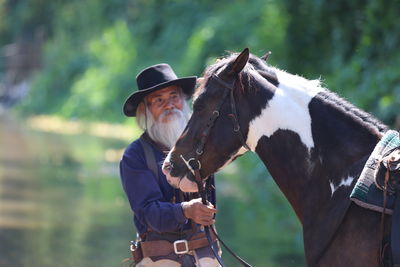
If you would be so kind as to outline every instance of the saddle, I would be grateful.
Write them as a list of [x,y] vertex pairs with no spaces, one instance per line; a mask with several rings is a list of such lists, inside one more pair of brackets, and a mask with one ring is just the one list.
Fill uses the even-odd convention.
[[[350,199],[360,206],[372,210],[382,213],[383,212],[390,215],[392,214],[395,204],[395,192],[398,170],[396,173],[396,166],[398,167],[399,163],[398,161],[400,145],[400,136],[397,131],[389,130],[385,134],[375,147],[373,151],[370,155],[356,183],[350,196]],[[386,189],[387,195],[386,203],[385,203],[383,194],[385,186],[385,177],[387,174],[387,167],[389,167],[390,175],[387,180],[388,184]]]
[[[382,214],[381,226],[382,238],[383,240],[383,226],[386,215],[391,215],[392,227],[391,225],[390,243],[392,258],[391,256],[392,263],[389,263],[388,266],[400,267],[400,137],[399,132],[392,130],[388,130],[375,147],[368,159],[349,198],[358,205],[365,208],[376,211]],[[381,248],[381,256],[385,250]],[[380,259],[383,260],[383,255]]]

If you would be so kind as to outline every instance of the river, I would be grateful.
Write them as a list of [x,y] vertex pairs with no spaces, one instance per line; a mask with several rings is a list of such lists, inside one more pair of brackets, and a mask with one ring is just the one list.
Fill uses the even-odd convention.
[[[124,260],[129,257],[129,242],[135,235],[130,208],[120,185],[118,166],[118,160],[128,141],[113,134],[102,136],[98,130],[82,132],[73,130],[71,125],[66,125],[64,131],[49,131],[11,116],[1,115],[0,120],[0,267],[26,266],[35,267],[58,266],[84,267],[97,266],[129,266]],[[217,227],[222,238],[241,256],[255,266],[304,266],[301,228],[293,212],[256,157],[251,155],[229,166],[222,174],[217,174],[217,190],[218,206]],[[225,252],[222,256],[229,267],[239,265]]]

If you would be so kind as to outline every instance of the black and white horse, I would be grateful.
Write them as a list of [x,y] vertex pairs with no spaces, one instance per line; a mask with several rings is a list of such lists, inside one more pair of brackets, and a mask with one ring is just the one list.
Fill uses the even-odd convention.
[[[184,191],[196,191],[197,187],[190,172],[188,161],[194,159],[199,161],[201,177],[204,179],[249,150],[256,153],[263,162],[295,211],[303,227],[304,245],[308,266],[378,266],[378,255],[381,242],[380,233],[380,214],[360,207],[350,202],[349,195],[369,155],[386,130],[386,126],[370,115],[354,106],[323,87],[318,80],[308,80],[267,65],[263,60],[249,53],[247,48],[240,55],[234,54],[220,60],[206,69],[203,83],[196,91],[192,116],[185,130],[165,160],[163,168],[170,183]],[[200,144],[202,151],[197,151]]]

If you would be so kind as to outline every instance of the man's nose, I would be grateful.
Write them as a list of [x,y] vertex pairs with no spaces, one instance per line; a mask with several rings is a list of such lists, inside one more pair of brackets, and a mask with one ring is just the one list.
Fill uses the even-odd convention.
[[174,105],[174,101],[172,99],[168,99],[165,104],[165,106],[164,104],[165,109],[171,109],[175,107]]

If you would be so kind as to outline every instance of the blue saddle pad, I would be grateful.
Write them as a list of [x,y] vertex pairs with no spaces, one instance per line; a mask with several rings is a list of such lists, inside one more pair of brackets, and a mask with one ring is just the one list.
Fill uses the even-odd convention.
[[[388,130],[378,143],[369,157],[351,194],[350,199],[362,207],[379,212],[383,212],[383,203],[384,199],[383,195],[383,191],[379,189],[375,182],[376,175],[378,171],[383,155],[397,147],[400,147],[400,139],[398,131]],[[385,213],[392,214],[394,206],[395,199],[394,195],[388,195]]]

